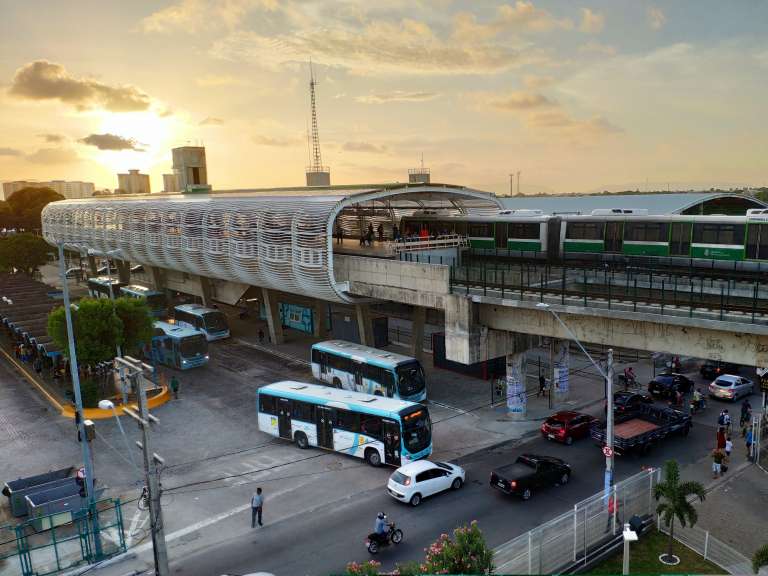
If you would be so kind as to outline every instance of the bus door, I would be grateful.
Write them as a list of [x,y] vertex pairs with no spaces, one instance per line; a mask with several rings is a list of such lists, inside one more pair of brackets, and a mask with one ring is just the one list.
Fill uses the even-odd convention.
[[291,403],[290,399],[280,398],[278,400],[278,425],[279,437],[287,439],[292,439],[291,430]]
[[318,351],[320,370],[321,376],[328,374],[328,355],[326,352],[322,352]]
[[400,456],[401,436],[399,423],[391,420],[382,420],[384,442],[385,464],[399,466],[401,461]]
[[333,409],[323,406],[316,406],[316,412],[317,442],[319,447],[333,449]]

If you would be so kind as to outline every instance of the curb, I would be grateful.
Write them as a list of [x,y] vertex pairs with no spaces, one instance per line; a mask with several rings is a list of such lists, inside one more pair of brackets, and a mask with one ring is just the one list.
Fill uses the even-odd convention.
[[[34,386],[38,389],[49,402],[63,415],[67,407],[63,405],[41,384],[31,375],[23,365],[16,361],[16,359],[9,355],[4,349],[0,348],[0,351],[10,363],[13,366]],[[72,416],[74,418],[74,412]]]

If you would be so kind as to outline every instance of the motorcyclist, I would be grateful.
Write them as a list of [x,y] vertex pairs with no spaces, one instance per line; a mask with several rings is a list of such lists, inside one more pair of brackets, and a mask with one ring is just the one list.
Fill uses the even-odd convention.
[[702,396],[701,392],[697,389],[695,389],[693,393],[692,401],[694,408],[694,410],[699,411],[702,407]]
[[387,528],[387,515],[383,512],[379,512],[375,521],[374,532],[377,538],[383,541],[386,534]]
[[636,382],[636,376],[632,367],[633,366],[629,366],[624,369],[624,377],[625,383],[624,381],[625,386],[635,386]]

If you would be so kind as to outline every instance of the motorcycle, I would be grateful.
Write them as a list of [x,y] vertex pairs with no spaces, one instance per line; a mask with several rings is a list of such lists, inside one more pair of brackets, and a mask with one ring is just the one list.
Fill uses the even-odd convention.
[[397,528],[394,522],[391,522],[387,524],[388,528],[387,534],[379,535],[375,533],[370,533],[365,543],[367,549],[370,554],[377,554],[381,546],[388,546],[391,544],[399,545],[402,541],[403,537],[403,533],[401,529]]

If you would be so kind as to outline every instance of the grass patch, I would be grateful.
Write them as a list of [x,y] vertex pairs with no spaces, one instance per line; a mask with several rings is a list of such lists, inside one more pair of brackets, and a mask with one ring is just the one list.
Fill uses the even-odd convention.
[[[708,561],[684,545],[676,541],[673,546],[673,553],[680,558],[680,563],[675,566],[668,566],[657,560],[660,555],[666,552],[668,544],[668,536],[653,528],[649,532],[642,536],[639,541],[630,545],[630,573],[637,574],[727,574],[725,570]],[[607,559],[590,570],[589,574],[622,574],[623,562],[623,547],[617,554]]]

